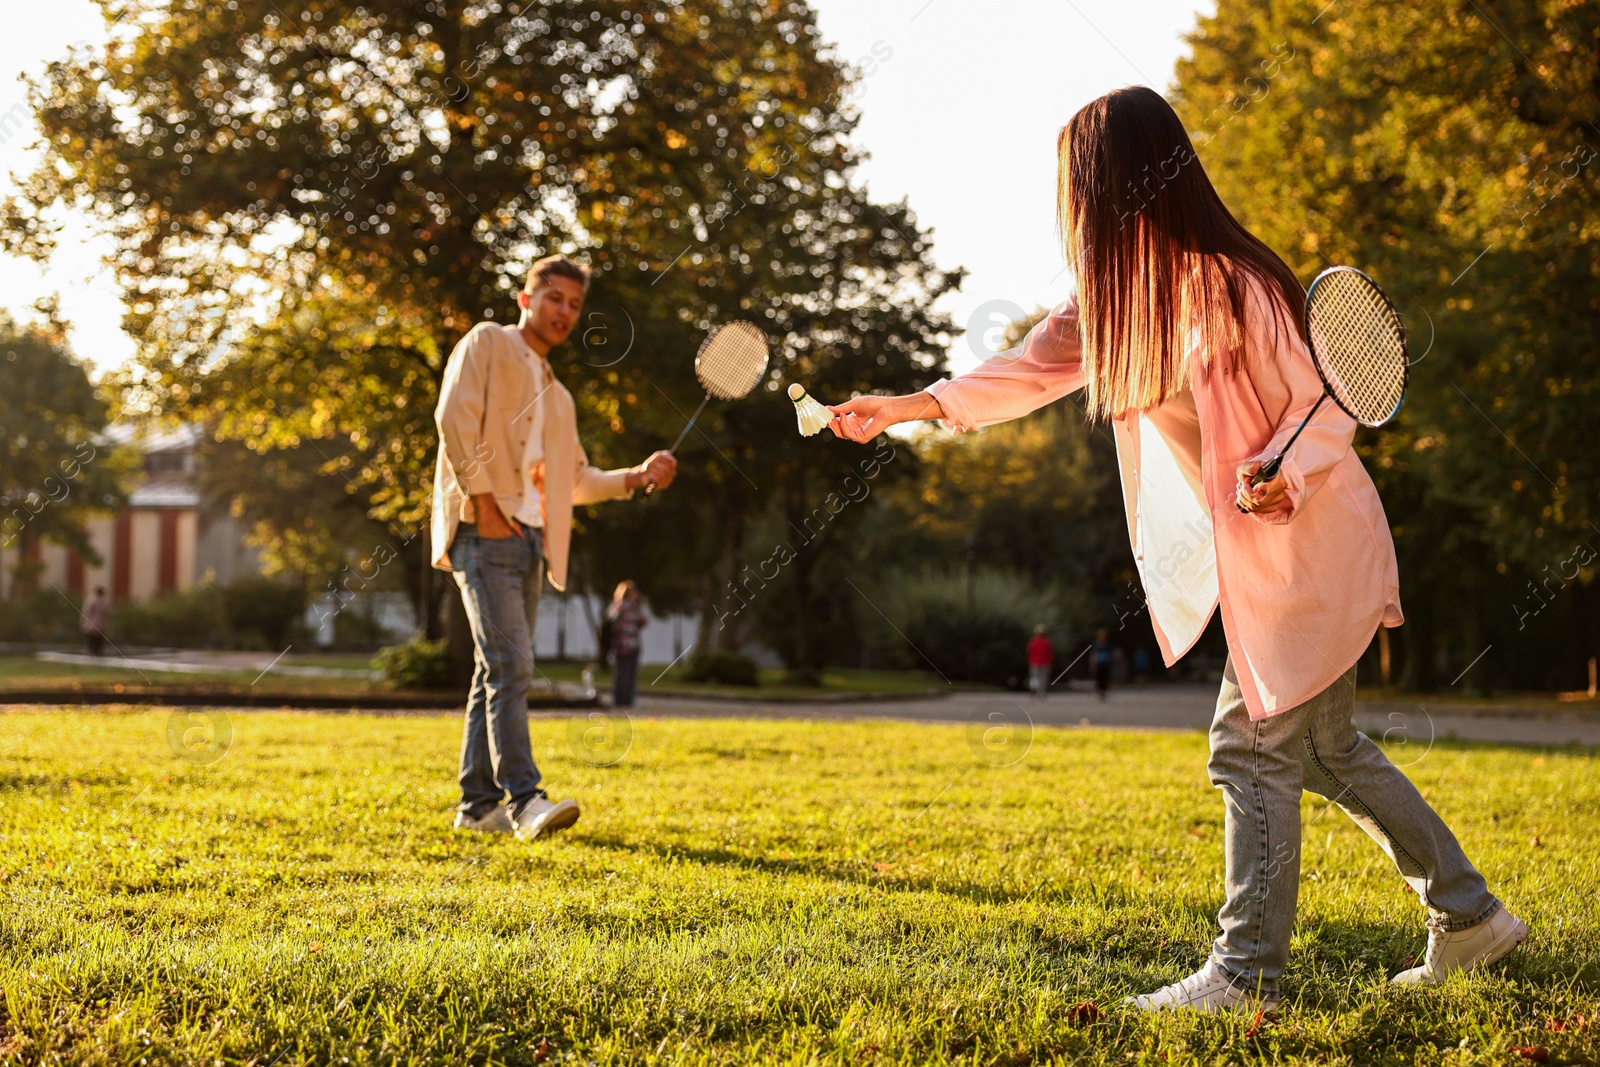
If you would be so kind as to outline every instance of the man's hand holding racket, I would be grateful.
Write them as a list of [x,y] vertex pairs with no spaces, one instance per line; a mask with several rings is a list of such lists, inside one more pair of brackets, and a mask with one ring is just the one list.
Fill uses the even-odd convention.
[[676,458],[671,451],[659,450],[650,455],[645,463],[628,472],[625,484],[629,490],[635,490],[651,485],[658,489],[669,487],[675,477],[677,466]]
[[828,409],[835,416],[828,426],[838,437],[860,443],[866,443],[891,426],[902,423],[943,417],[943,412],[937,400],[925,391],[908,395],[892,397],[865,395],[837,405],[828,405]]
[[652,454],[643,470],[630,473],[627,485],[631,489],[643,486],[643,494],[647,499],[657,488],[668,486],[675,475],[676,463],[674,455],[713,397],[725,400],[743,399],[765,375],[769,360],[769,350],[766,337],[760,328],[749,322],[733,321],[714,328],[702,344],[695,360],[695,375],[706,391],[706,396],[689,420],[672,448]]

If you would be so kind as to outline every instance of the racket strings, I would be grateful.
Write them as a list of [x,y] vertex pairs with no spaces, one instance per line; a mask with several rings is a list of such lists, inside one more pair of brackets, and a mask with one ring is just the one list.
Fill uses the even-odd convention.
[[709,395],[724,400],[740,399],[747,395],[761,379],[767,367],[769,355],[767,341],[760,329],[749,323],[733,322],[718,328],[704,343],[696,359],[696,376]]
[[1345,411],[1365,425],[1378,425],[1390,419],[1401,403],[1406,381],[1404,329],[1388,300],[1365,277],[1351,270],[1325,276],[1308,299],[1307,324],[1313,351],[1331,395]]

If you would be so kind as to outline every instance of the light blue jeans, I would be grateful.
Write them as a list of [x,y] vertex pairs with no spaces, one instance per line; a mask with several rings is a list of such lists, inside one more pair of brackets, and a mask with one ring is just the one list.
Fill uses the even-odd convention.
[[1257,722],[1250,720],[1231,660],[1227,664],[1210,735],[1209,780],[1222,791],[1225,805],[1226,902],[1219,914],[1221,929],[1210,958],[1245,985],[1266,995],[1274,994],[1287,963],[1297,901],[1301,856],[1301,793],[1307,788],[1333,801],[1385,850],[1430,913],[1429,923],[1447,930],[1462,929],[1487,920],[1500,906],[1448,828],[1406,776],[1352,722],[1356,677],[1354,667],[1307,703]]
[[528,694],[534,669],[532,635],[543,572],[541,529],[525,527],[523,536],[497,539],[481,538],[473,524],[461,524],[449,550],[449,560],[464,603],[474,643],[474,671],[466,707],[459,775],[461,799],[457,809],[474,817],[484,816],[507,796],[514,814],[529,800],[544,795],[528,734]]

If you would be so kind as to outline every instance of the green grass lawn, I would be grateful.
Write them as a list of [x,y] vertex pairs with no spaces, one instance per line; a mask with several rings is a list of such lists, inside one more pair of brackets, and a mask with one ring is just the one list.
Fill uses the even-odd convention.
[[[930,672],[902,670],[868,670],[830,667],[821,674],[821,685],[812,687],[791,684],[786,669],[762,668],[759,673],[761,685],[755,688],[689,681],[683,678],[684,665],[641,664],[638,690],[642,696],[657,694],[688,695],[715,695],[764,700],[806,700],[821,694],[914,694],[949,689],[949,683]],[[576,681],[582,669],[580,664],[540,662],[539,670],[553,679]],[[610,669],[596,671],[597,683],[609,686]]]
[[[1514,1046],[1545,1046],[1553,1063],[1600,1061],[1600,763],[1597,752],[1438,744],[1411,771],[1534,935],[1504,966],[1430,990],[1396,990],[1385,981],[1424,945],[1423,910],[1373,844],[1339,813],[1307,800],[1305,879],[1282,1020],[1133,1016],[1118,1001],[1189,973],[1203,960],[1220,898],[1222,803],[1205,781],[1203,736],[1048,729],[997,750],[961,726],[635,719],[630,746],[611,736],[604,767],[581,758],[606,739],[603,720],[536,718],[531,729],[549,787],[584,804],[584,819],[565,835],[532,844],[449,832],[459,725],[454,717],[235,712],[228,721],[138,710],[11,712],[0,717],[0,1062],[21,1064],[712,1063],[1519,1063]],[[231,746],[209,765],[174,757],[231,730]]]
[[[353,673],[351,678],[263,674],[259,671],[220,670],[200,672],[173,672],[117,666],[42,661],[30,654],[0,654],[0,692],[37,692],[43,690],[94,688],[121,685],[131,694],[169,690],[205,690],[240,693],[254,689],[259,692],[324,695],[366,693],[385,690],[382,684]],[[313,656],[285,657],[283,662],[298,665],[348,667],[345,661],[322,664]],[[359,664],[364,670],[370,660],[369,656]]]

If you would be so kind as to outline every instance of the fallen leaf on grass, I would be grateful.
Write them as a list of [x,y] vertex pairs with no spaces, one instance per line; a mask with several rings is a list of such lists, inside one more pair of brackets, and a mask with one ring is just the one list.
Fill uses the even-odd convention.
[[882,872],[893,870],[897,865],[896,863],[882,862],[875,862],[873,866],[875,870]]
[[1103,1013],[1094,1002],[1085,1001],[1074,1005],[1067,1013],[1069,1020],[1075,1023],[1088,1023],[1096,1021],[1102,1017]]
[[1549,1063],[1550,1055],[1546,1046],[1516,1046],[1513,1051],[1528,1060],[1540,1063]]
[[1586,1029],[1588,1025],[1588,1019],[1580,1012],[1565,1020],[1554,1018],[1549,1019],[1545,1026],[1546,1031],[1555,1032],[1580,1031]]
[[536,1049],[534,1050],[532,1058],[534,1062],[543,1062],[549,1057],[549,1045],[547,1039],[541,1039]]
[[1188,833],[1198,839],[1205,839],[1207,835],[1201,830],[1197,828],[1190,828]]
[[324,946],[321,942],[314,941],[309,944],[309,951],[313,953],[320,952]]

